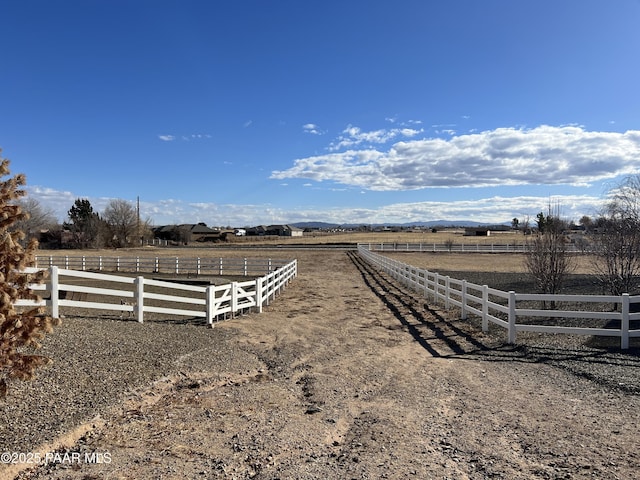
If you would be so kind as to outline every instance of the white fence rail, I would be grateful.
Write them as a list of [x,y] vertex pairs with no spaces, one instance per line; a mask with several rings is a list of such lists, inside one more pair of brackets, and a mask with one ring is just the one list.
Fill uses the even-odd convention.
[[44,256],[40,255],[35,258],[34,266],[38,268],[48,268],[54,266],[64,269],[78,270],[80,271],[150,273],[207,275],[240,275],[249,276],[262,275],[273,271],[288,263],[284,260],[270,259],[233,258],[226,257],[214,258],[153,257],[87,256]]
[[[639,321],[640,317],[640,297],[627,294],[619,296],[591,295],[564,295],[522,294],[511,291],[507,292],[453,278],[405,264],[368,250],[365,244],[358,247],[359,255],[371,264],[384,271],[403,284],[424,294],[425,298],[432,298],[434,302],[443,302],[448,310],[452,305],[461,308],[461,319],[466,319],[469,313],[481,317],[483,331],[487,331],[490,322],[507,329],[508,343],[516,343],[517,332],[533,332],[559,334],[571,334],[620,337],[621,349],[629,349],[629,338],[640,337],[640,329],[630,329],[630,321]],[[529,305],[534,302],[546,302],[552,304],[593,304],[606,305],[610,308],[597,311],[577,309],[571,310],[525,308],[523,304]],[[558,326],[558,319],[580,319],[585,321],[583,326]],[[617,328],[610,325],[615,322],[620,323]]]
[[[362,243],[358,245],[370,251],[391,252],[449,252],[472,253],[524,253],[528,250],[526,242],[515,244],[491,244],[479,243],[475,244],[453,243],[449,244],[445,243],[410,243],[398,242],[396,243]],[[574,253],[582,253],[583,250],[572,244],[567,244],[567,252]]]
[[[143,323],[145,313],[155,313],[205,319],[212,326],[214,321],[254,307],[260,313],[264,305],[268,305],[283,288],[297,276],[297,260],[292,260],[269,273],[254,280],[243,282],[233,282],[223,285],[197,286],[149,279],[142,276],[131,277],[60,268],[54,265],[48,268],[48,275],[45,283],[31,286],[32,290],[42,297],[42,301],[19,300],[15,306],[44,306],[48,308],[52,317],[59,318],[61,309],[68,307],[114,311],[133,315],[138,322]],[[42,268],[31,268],[26,271],[36,271]]]

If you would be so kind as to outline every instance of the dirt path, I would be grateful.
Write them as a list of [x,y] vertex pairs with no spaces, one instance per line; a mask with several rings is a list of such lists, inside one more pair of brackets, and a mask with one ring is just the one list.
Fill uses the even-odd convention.
[[445,313],[410,299],[408,293],[373,272],[353,255],[339,252],[306,253],[298,278],[262,315],[252,315],[215,326],[226,331],[237,361],[235,369],[192,369],[160,381],[130,397],[63,453],[107,454],[108,463],[58,462],[22,474],[20,478],[74,479],[207,478],[315,479],[320,478],[518,479],[635,478],[640,467],[637,436],[640,407],[639,397],[610,391],[552,366],[524,361],[511,355],[511,350],[463,321],[447,321]]

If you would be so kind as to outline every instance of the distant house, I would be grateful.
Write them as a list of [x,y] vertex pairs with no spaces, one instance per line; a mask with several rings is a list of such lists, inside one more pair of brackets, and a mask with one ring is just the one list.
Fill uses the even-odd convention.
[[263,225],[258,225],[260,226],[251,227],[246,229],[246,233],[247,235],[258,236],[263,236],[267,234],[267,227]]
[[291,226],[287,225],[288,229],[289,236],[296,237],[302,237],[304,234],[304,230],[294,226]]
[[303,229],[288,225],[271,225],[267,226],[261,225],[256,227],[246,228],[246,235],[273,236],[281,236],[302,237],[304,232]]
[[200,223],[196,224],[167,225],[153,228],[154,237],[160,239],[179,243],[200,242],[208,242],[221,240],[222,232],[219,230],[207,227],[205,223]]
[[481,227],[474,227],[470,228],[465,228],[464,236],[490,236],[491,232],[491,230],[487,228]]
[[293,226],[287,225],[271,225],[267,227],[267,229],[269,235],[285,236],[296,237],[303,237],[303,230],[299,228]]

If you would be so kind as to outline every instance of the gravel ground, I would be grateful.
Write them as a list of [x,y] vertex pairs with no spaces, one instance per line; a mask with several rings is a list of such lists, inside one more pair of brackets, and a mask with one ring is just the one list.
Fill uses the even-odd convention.
[[225,340],[228,332],[195,324],[147,322],[143,324],[127,320],[98,318],[67,317],[54,333],[48,336],[40,353],[55,359],[51,365],[38,372],[36,380],[29,382],[13,382],[10,386],[10,394],[2,405],[3,423],[0,427],[0,444],[8,451],[29,451],[36,445],[52,439],[74,427],[90,420],[99,412],[123,399],[131,391],[163,376],[174,374],[197,365],[203,368],[214,368],[221,362],[227,362],[224,368],[231,367],[236,358]]
[[[565,335],[519,335],[517,346],[505,345],[505,331],[494,327],[484,335],[476,318],[461,322],[455,314],[410,297],[415,295],[367,267],[352,254],[315,252],[300,254],[300,277],[261,315],[250,315],[209,328],[197,322],[151,321],[142,324],[108,315],[99,317],[68,314],[61,327],[47,337],[42,351],[56,360],[31,382],[11,384],[10,395],[1,405],[0,443],[5,451],[31,452],[48,443],[63,452],[108,451],[118,460],[110,465],[83,465],[73,469],[60,463],[22,472],[19,479],[158,478],[546,478],[631,478],[640,466],[636,450],[640,402],[640,351],[636,339],[624,353],[603,339]],[[468,280],[501,288],[527,280],[519,274],[500,276],[489,282],[465,273]]]
[[[614,337],[591,337],[561,334],[555,335],[524,332],[518,334],[516,346],[505,346],[497,350],[489,350],[482,353],[487,356],[507,359],[514,358],[525,362],[550,364],[609,388],[621,390],[635,394],[640,394],[640,339],[630,339],[630,349],[621,352],[619,345],[619,339]],[[535,282],[530,274],[524,273],[468,272],[440,270],[439,273],[480,285],[487,285],[503,291],[536,292]],[[583,274],[567,275],[562,290],[563,294],[602,294],[601,287],[593,275]],[[573,326],[584,325],[585,319],[565,319],[557,322],[565,326]],[[504,340],[505,330],[490,324],[491,335]],[[471,317],[470,321],[476,328],[481,329],[481,323],[477,318]],[[591,325],[604,327],[608,323],[603,321],[591,321]],[[540,308],[540,305],[531,304],[531,308]],[[585,308],[596,308],[592,303]],[[575,304],[570,309],[580,309]],[[638,328],[633,321],[631,328]],[[455,310],[449,313],[455,317]],[[526,307],[523,302],[520,307]],[[607,305],[601,308],[611,308]]]

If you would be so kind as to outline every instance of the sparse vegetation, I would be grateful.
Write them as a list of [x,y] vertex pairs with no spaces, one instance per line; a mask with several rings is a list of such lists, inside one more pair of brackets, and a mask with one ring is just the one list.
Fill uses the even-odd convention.
[[130,203],[121,199],[117,199],[109,202],[104,212],[104,219],[109,228],[110,234],[110,243],[115,247],[124,247],[137,245],[136,240],[137,235],[138,219],[135,207]]
[[637,281],[640,274],[640,175],[629,177],[613,192],[610,202],[605,206],[602,214],[596,221],[598,233],[594,235],[594,245],[596,253],[594,267],[599,278],[604,287],[612,294],[617,295],[624,293],[635,294],[638,288]]
[[12,230],[18,230],[23,232],[25,235],[21,245],[26,246],[31,239],[39,237],[40,232],[48,230],[56,227],[57,221],[51,208],[43,207],[36,199],[30,198],[17,200],[17,205],[19,205],[22,211],[26,213],[25,218],[17,221],[13,224]]
[[444,244],[448,252],[451,252],[455,243],[455,242],[452,237],[451,239],[449,236],[444,242]]
[[541,293],[554,294],[559,293],[567,274],[571,272],[574,268],[573,258],[567,253],[567,244],[564,232],[568,224],[560,218],[560,210],[557,205],[553,210],[550,206],[547,216],[542,211],[537,215],[538,233],[527,243],[527,254],[525,258],[525,264],[528,271],[536,280],[536,285]]

